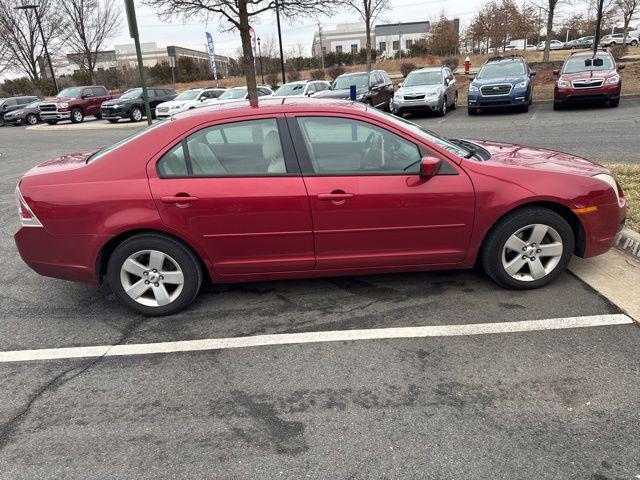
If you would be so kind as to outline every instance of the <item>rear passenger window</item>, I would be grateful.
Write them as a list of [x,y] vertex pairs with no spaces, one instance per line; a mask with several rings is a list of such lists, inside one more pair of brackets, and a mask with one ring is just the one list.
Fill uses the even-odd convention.
[[201,177],[250,176],[285,175],[287,172],[276,119],[263,119],[237,122],[205,128],[193,134],[180,144],[174,147],[162,157],[158,163],[157,168],[160,177],[165,178],[190,176]]

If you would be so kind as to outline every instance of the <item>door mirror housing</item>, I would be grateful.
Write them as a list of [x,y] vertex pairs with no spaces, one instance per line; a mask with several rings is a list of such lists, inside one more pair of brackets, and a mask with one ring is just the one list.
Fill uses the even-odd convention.
[[621,63],[617,65],[618,70],[622,70],[624,69],[626,65],[623,63]]
[[536,71],[535,70],[531,70],[530,72],[530,76],[532,77],[536,75]]
[[441,163],[441,159],[436,157],[430,156],[426,156],[421,159],[420,170],[420,178],[425,179],[429,179],[436,175],[440,169]]
[[553,75],[558,76],[559,74],[559,69],[554,69],[553,71]]

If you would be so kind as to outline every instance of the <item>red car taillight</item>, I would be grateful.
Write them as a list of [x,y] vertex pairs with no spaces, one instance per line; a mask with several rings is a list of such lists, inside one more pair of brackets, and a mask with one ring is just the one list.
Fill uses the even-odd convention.
[[24,227],[42,227],[41,222],[37,218],[21,194],[19,187],[16,187],[16,196],[21,224]]

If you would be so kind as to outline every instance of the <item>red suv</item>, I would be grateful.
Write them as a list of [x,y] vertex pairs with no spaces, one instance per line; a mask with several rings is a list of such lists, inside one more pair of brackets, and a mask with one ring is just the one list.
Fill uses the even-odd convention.
[[128,306],[146,315],[171,314],[191,304],[204,280],[217,283],[439,269],[472,268],[478,261],[493,280],[506,288],[527,289],[544,286],[563,272],[573,254],[588,258],[608,251],[627,214],[623,193],[608,169],[581,158],[543,149],[481,141],[449,140],[407,121],[359,103],[338,100],[280,99],[231,102],[179,114],[170,122],[161,122],[108,148],[90,153],[66,156],[37,166],[21,178],[16,192],[22,226],[15,237],[21,257],[39,274],[96,285],[106,279],[117,296]]
[[584,52],[570,55],[565,61],[562,70],[554,70],[553,74],[559,76],[555,86],[554,95],[554,110],[559,110],[569,103],[579,103],[597,101],[608,101],[610,107],[617,107],[619,104],[622,82],[619,71],[624,68],[624,64],[615,65],[615,60],[609,52]]

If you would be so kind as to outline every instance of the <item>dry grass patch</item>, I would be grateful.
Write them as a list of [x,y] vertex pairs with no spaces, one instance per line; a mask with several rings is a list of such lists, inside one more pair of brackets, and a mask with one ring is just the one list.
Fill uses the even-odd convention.
[[634,164],[607,164],[606,166],[611,169],[623,190],[626,198],[628,211],[627,216],[627,226],[636,231],[640,231],[640,165]]

